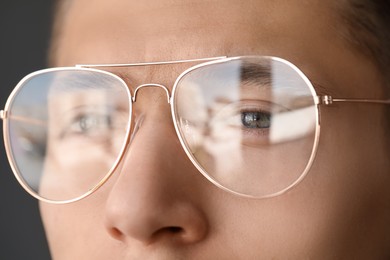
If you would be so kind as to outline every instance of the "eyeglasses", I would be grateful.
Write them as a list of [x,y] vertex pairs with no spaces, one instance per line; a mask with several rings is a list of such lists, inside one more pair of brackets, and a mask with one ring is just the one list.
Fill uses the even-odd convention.
[[[296,66],[281,58],[265,56],[244,56],[230,58],[224,57],[162,62],[126,64],[79,65],[72,67],[46,69],[30,74],[20,81],[10,96],[0,116],[3,120],[5,147],[11,167],[18,181],[31,195],[40,200],[53,203],[67,203],[79,200],[89,195],[102,186],[115,171],[124,156],[126,148],[130,143],[132,131],[132,106],[140,89],[144,87],[161,87],[167,92],[174,126],[183,149],[193,164],[206,178],[217,186],[232,193],[253,198],[272,197],[283,193],[301,181],[310,169],[316,153],[320,134],[319,105],[330,105],[334,102],[354,102],[390,104],[390,100],[334,99],[330,95],[318,96],[312,84]],[[168,88],[160,84],[144,84],[135,87],[133,96],[124,80],[115,74],[99,69],[106,67],[127,67],[164,65],[193,62],[201,63],[184,71],[176,80],[170,96]]]

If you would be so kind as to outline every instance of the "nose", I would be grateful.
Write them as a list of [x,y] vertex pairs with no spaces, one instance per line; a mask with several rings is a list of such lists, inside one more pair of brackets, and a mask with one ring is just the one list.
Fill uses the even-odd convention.
[[135,240],[147,245],[161,241],[177,244],[191,244],[199,242],[206,237],[208,224],[206,216],[202,210],[200,199],[198,195],[201,179],[182,149],[174,130],[169,112],[168,103],[166,108],[159,109],[158,113],[148,113],[144,118],[142,124],[128,149],[118,170],[117,177],[108,197],[105,212],[105,223],[109,234],[114,238],[125,243]]

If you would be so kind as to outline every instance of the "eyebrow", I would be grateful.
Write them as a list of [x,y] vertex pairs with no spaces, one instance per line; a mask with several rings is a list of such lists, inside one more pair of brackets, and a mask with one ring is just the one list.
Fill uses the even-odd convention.
[[[272,66],[270,61],[265,61],[261,63],[257,62],[252,62],[244,61],[241,70],[241,78],[243,82],[260,84],[263,85],[268,86],[272,85]],[[317,95],[318,96],[331,95],[335,94],[331,91],[326,87],[316,81],[314,81],[307,77],[309,81],[312,85]],[[305,76],[307,75],[302,72]]]
[[243,82],[248,82],[255,83],[263,85],[271,85],[272,83],[272,79],[271,66],[270,62],[262,62],[260,65],[257,61],[256,63],[252,62],[244,61],[242,66],[241,69],[240,77]]
[[[241,69],[240,75],[243,82],[250,83],[260,84],[264,86],[270,86],[272,83],[272,60],[267,60],[252,62],[244,59]],[[192,62],[209,61],[217,60],[225,58],[229,58],[226,56],[219,56],[221,57],[216,57],[196,59],[180,60],[176,60],[161,62],[150,62],[115,64],[79,64],[74,67],[98,68],[97,69],[103,68],[107,68],[134,67],[140,66],[161,65],[166,65],[184,63]],[[309,80],[314,88],[317,96],[332,95],[331,91],[322,85],[315,81]],[[109,71],[116,75],[125,81],[127,86],[131,89],[131,84],[129,84],[132,80],[128,73],[120,71]]]
[[[52,91],[67,91],[76,89],[80,89],[80,86],[86,89],[108,89],[113,88],[111,79],[104,75],[95,75],[91,73],[87,77],[83,78],[83,75],[78,74],[74,75],[69,74],[62,77],[54,78],[51,84],[53,84]],[[65,77],[66,81],[62,80]]]

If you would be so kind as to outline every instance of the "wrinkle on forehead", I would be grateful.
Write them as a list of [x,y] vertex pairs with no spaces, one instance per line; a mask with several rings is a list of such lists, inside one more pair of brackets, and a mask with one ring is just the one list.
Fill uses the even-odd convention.
[[[58,66],[66,66],[78,64],[125,63],[176,60],[222,56],[261,55],[281,57],[295,64],[312,80],[330,92],[337,90],[336,97],[375,96],[372,89],[366,88],[376,82],[375,69],[365,59],[349,48],[341,34],[343,24],[340,20],[337,2],[314,0],[291,0],[287,1],[277,0],[252,1],[228,0],[202,1],[161,1],[95,0],[93,6],[89,0],[79,0],[74,2],[64,23],[63,36],[58,49]],[[133,76],[138,82],[165,81],[160,83],[173,82],[171,73],[160,69],[157,74],[152,71],[145,76]],[[370,94],[358,94],[357,88]],[[166,76],[171,77],[169,81]]]
[[[117,56],[117,60],[108,62],[136,61],[134,62],[169,59],[178,59],[220,55],[224,52],[235,51],[240,48],[240,40],[246,46],[260,44],[265,46],[271,42],[279,42],[285,45],[296,45],[292,38],[302,37],[301,45],[312,45],[319,37],[322,32],[332,32],[335,23],[332,17],[332,11],[328,1],[297,1],[297,5],[292,5],[290,1],[240,1],[236,0],[210,1],[130,1],[117,0],[111,1],[100,0],[94,1],[92,9],[90,1],[80,0],[74,2],[64,26],[64,36],[68,45],[61,47],[73,50],[88,44]],[[95,53],[96,60],[101,62],[105,53]],[[116,50],[110,50],[111,43],[115,43]],[[310,34],[310,43],[305,41]]]

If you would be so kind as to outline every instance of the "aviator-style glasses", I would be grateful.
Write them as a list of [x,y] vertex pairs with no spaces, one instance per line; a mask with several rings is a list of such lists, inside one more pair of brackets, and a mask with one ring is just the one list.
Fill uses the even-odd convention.
[[[320,136],[319,105],[330,105],[334,102],[353,102],[390,104],[390,100],[337,99],[327,95],[318,96],[311,82],[296,66],[281,58],[265,56],[242,56],[161,62],[126,64],[80,65],[72,67],[45,69],[26,76],[15,88],[0,115],[3,120],[6,152],[13,171],[20,184],[33,196],[43,201],[55,203],[66,203],[76,201],[89,195],[102,186],[115,171],[124,156],[137,122],[132,116],[132,107],[139,89],[146,87],[161,87],[167,92],[174,126],[183,149],[194,166],[210,181],[219,187],[232,193],[253,198],[263,198],[279,195],[297,184],[309,171],[315,156]],[[198,63],[182,73],[176,80],[170,93],[166,86],[159,84],[146,84],[135,86],[103,68],[118,67],[128,69],[143,66],[157,66],[180,64]],[[135,92],[130,94],[130,86]]]

